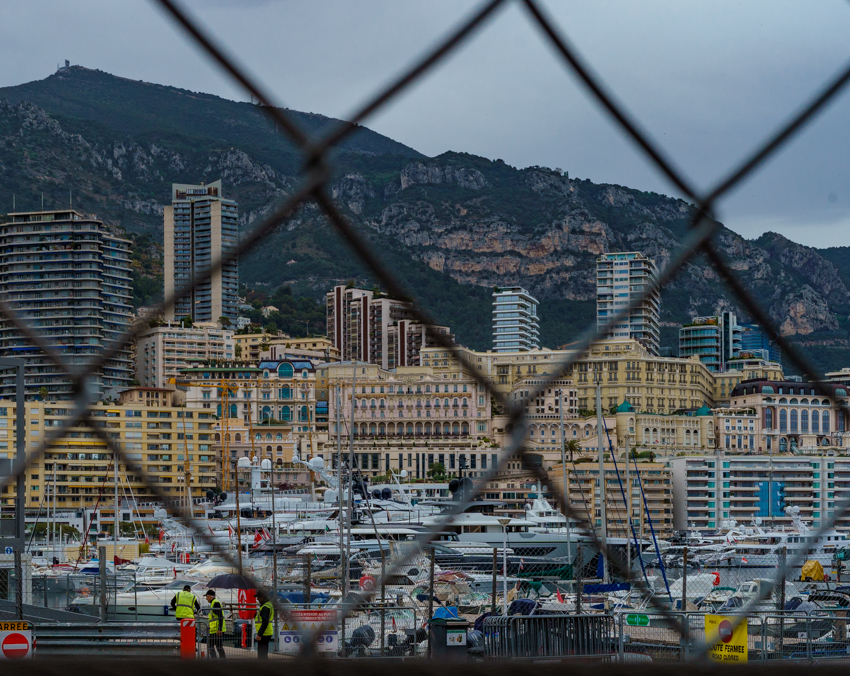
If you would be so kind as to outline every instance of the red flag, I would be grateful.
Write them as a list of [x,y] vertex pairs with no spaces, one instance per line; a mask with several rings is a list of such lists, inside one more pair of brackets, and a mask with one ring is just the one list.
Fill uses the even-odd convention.
[[255,533],[254,544],[255,546],[261,542],[263,538],[261,533],[258,529]]
[[558,602],[563,604],[565,602],[563,597],[559,589],[556,589],[556,594]]
[[392,629],[394,632],[397,631],[396,621],[394,616],[393,615],[391,619],[392,621]]
[[150,544],[150,541],[148,536],[146,534],[145,539],[145,544]]
[[262,529],[263,539],[267,539],[270,540],[272,539],[271,535],[268,530],[265,527]]
[[161,545],[161,543],[164,535],[164,531],[161,529],[160,529],[158,534],[158,538]]
[[171,552],[173,553],[175,550],[176,544],[174,541],[171,546]]
[[234,532],[231,525],[229,523],[228,525],[228,536],[231,540],[233,538],[233,534]]

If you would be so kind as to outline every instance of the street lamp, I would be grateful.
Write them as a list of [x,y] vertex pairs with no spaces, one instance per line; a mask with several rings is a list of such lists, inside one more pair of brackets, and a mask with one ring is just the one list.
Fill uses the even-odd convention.
[[507,566],[506,562],[507,552],[507,533],[506,529],[511,520],[510,518],[502,517],[497,519],[503,530],[503,615],[507,616]]
[[238,459],[236,473],[236,496],[237,518],[237,539],[238,561],[238,572],[242,576],[243,567],[242,563],[241,516],[241,512],[239,500],[239,478],[240,470],[251,469],[252,464],[250,459],[243,456]]

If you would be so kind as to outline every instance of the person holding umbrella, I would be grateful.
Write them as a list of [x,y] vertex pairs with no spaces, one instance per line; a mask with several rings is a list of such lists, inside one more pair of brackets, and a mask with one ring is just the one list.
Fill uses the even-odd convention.
[[255,634],[257,643],[258,659],[268,659],[269,645],[273,637],[274,629],[273,625],[274,615],[274,608],[266,593],[262,590],[257,590],[257,601],[259,605],[254,621]]
[[223,634],[226,630],[226,623],[223,612],[221,603],[216,597],[214,589],[210,589],[206,592],[205,597],[210,606],[208,618],[209,630],[209,657],[214,659],[217,655],[220,658],[225,658],[225,653],[223,647]]

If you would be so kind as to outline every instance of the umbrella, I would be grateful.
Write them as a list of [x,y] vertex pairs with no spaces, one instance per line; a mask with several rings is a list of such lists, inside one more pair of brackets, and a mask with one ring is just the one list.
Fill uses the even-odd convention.
[[208,583],[208,588],[231,589],[255,589],[255,587],[249,579],[241,575],[235,574],[223,574],[215,577]]

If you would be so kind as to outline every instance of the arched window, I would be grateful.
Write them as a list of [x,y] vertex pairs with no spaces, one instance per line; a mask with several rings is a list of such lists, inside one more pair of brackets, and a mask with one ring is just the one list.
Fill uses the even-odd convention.
[[807,409],[803,409],[800,414],[800,431],[803,433],[809,433],[809,414]]
[[[283,449],[281,445],[278,445],[276,449],[277,456],[278,455],[282,455]],[[282,460],[277,461],[280,462],[282,462]]]
[[421,423],[417,423],[415,427],[415,433],[418,437],[422,435],[422,425]]
[[262,441],[262,434],[260,433],[255,433],[255,441]]
[[441,399],[436,399],[435,402],[434,407],[436,408],[440,408],[441,405],[440,400]]
[[378,427],[378,431],[380,435],[384,436],[386,432],[386,430],[385,426],[382,422]]
[[780,432],[787,432],[787,412],[785,409],[781,409],[779,413],[779,426]]
[[370,408],[375,409],[377,405],[376,404],[376,400],[372,399],[370,402]]
[[406,431],[408,436],[413,436],[414,430],[412,422],[407,424],[407,429]]
[[272,434],[267,432],[265,437],[267,441],[271,441],[272,439]]
[[221,404],[218,404],[217,407],[217,412],[216,414],[218,418],[221,418],[222,414],[222,408]]
[[238,409],[236,404],[231,404],[230,407],[230,413],[229,417],[234,418],[238,417]]
[[812,419],[811,423],[812,429],[812,433],[819,434],[819,412],[816,410],[812,410]]
[[302,406],[299,410],[299,421],[305,422],[309,420],[309,410],[307,406]]
[[369,433],[373,436],[377,433],[377,428],[375,424],[374,423],[370,425],[369,429]]
[[278,398],[286,400],[292,398],[292,390],[288,387],[281,387],[278,391]]
[[268,406],[264,406],[262,407],[261,416],[262,420],[265,421],[269,420],[271,417],[271,408]]
[[786,398],[785,397],[781,397],[783,398],[780,398],[778,403],[782,405],[786,405],[788,403]]
[[469,427],[468,423],[464,422],[461,427],[461,431],[463,435],[468,435],[469,433]]
[[798,432],[798,414],[796,409],[792,409],[790,412],[790,432]]
[[288,406],[283,406],[281,409],[281,419],[284,421],[291,421],[292,417],[291,408]]
[[829,434],[831,430],[830,429],[830,415],[828,410],[824,410],[821,415],[822,415],[821,423],[822,433],[825,434]]
[[459,433],[459,425],[458,423],[454,423],[452,427],[452,434],[454,435],[458,435]]
[[764,411],[765,426],[765,430],[772,431],[774,426],[773,419],[773,409],[769,408],[765,408]]
[[272,446],[267,446],[266,449],[268,455],[270,456],[272,453]]
[[215,436],[215,441],[220,441],[221,439],[221,437],[219,433],[216,433]]
[[432,431],[431,423],[426,423],[424,427],[424,433],[427,435],[431,435]]
[[281,378],[292,378],[294,373],[292,365],[288,363],[284,362],[279,365],[278,370],[278,376]]

